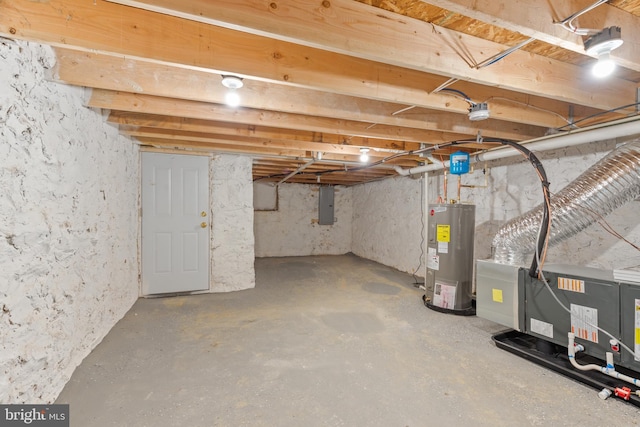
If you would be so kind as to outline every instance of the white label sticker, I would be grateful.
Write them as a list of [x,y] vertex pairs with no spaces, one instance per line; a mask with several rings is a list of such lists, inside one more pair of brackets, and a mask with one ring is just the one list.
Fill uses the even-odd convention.
[[575,304],[571,304],[571,330],[575,335],[576,337],[596,343],[598,343],[598,332],[597,328],[598,324],[598,310],[594,308],[579,305]]
[[428,252],[427,250],[428,255],[432,256],[437,254],[436,249],[437,248],[429,247],[428,248]]
[[439,256],[430,254],[427,257],[427,267],[430,269],[435,270],[439,270]]
[[640,299],[635,299],[635,355],[634,360],[640,361]]
[[447,309],[454,309],[455,305],[456,286],[442,283],[436,281],[435,283],[433,303],[435,306]]
[[538,320],[531,317],[530,328],[531,332],[533,332],[543,336],[553,339],[553,325],[549,323]]
[[440,253],[448,253],[448,249],[449,243],[447,242],[438,242],[438,246],[437,251]]

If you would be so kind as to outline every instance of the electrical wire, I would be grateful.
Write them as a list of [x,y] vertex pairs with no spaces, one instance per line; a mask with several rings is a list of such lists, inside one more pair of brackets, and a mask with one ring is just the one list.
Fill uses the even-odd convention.
[[523,102],[503,97],[491,96],[484,101],[484,103],[488,103],[491,100],[501,100],[517,104],[523,105],[529,108],[538,110],[544,112],[550,113],[558,117],[564,121],[567,122],[567,127],[573,124],[569,119],[554,111],[547,109],[535,106],[528,103]]
[[553,22],[556,24],[562,26],[566,30],[579,35],[584,36],[594,34],[599,32],[599,30],[593,29],[589,29],[579,28],[573,25],[573,21],[582,15],[609,1],[607,0],[599,0],[591,5],[581,10],[558,22]]
[[530,277],[538,277],[542,269],[546,256],[551,228],[551,206],[549,184],[545,170],[542,164],[536,155],[528,149],[520,144],[506,140],[499,141],[504,145],[508,145],[519,151],[533,166],[540,180],[542,187],[544,201],[543,206],[543,215],[541,223],[541,232],[538,234],[536,242],[536,254],[533,258],[529,272]]
[[577,207],[585,210],[595,216],[597,221],[603,229],[605,231],[622,241],[623,241],[635,249],[640,251],[640,247],[634,243],[628,240],[611,226],[601,214],[594,210],[586,206],[578,205]]
[[[572,127],[581,122],[603,115],[611,113],[628,108],[640,105],[640,101],[635,103],[629,104],[613,108],[609,110],[599,112],[585,117],[576,121],[568,123],[568,124],[558,128],[555,128],[556,131],[562,131],[568,127]],[[638,111],[634,114],[629,115],[629,117],[640,114]]]
[[438,92],[449,92],[456,95],[461,98],[467,102],[472,106],[478,105],[476,103],[471,100],[471,98],[461,91],[456,89],[447,88],[443,88]]
[[532,37],[519,43],[518,44],[507,49],[489,58],[478,64],[473,68],[477,69],[481,69],[487,67],[496,63],[503,59],[507,56],[515,52],[516,51],[521,49],[528,44],[536,40],[536,39]]

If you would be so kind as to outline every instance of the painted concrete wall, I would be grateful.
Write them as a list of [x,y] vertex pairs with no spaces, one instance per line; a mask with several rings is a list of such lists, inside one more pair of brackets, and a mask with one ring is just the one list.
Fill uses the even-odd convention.
[[334,201],[334,211],[337,221],[332,225],[317,225],[318,209],[319,187],[314,185],[292,184],[284,184],[279,187],[278,211],[255,211],[255,239],[256,256],[260,257],[326,255],[344,254],[351,251],[352,225],[352,188],[335,186]]
[[227,155],[213,156],[211,163],[211,199],[212,221],[211,231],[212,247],[212,264],[211,268],[212,292],[222,292],[239,290],[255,287],[254,257],[253,204],[252,159],[248,157]]
[[352,250],[356,255],[379,262],[405,272],[414,273],[419,276],[423,276],[424,263],[421,263],[422,220],[421,205],[423,180],[406,177],[398,177],[353,187],[353,209]]
[[[420,197],[421,181],[408,178],[396,178],[353,187],[353,230],[352,251],[356,254],[413,274],[423,256],[421,249]],[[477,165],[474,173],[462,176],[462,184],[481,187],[486,184],[489,188],[461,188],[461,201],[476,204],[476,222],[475,259],[485,259],[491,257],[491,242],[498,229],[507,221],[524,213],[541,203],[542,197],[540,182],[530,164],[518,157],[487,163],[486,176],[481,165]],[[640,252],[608,233],[600,225],[595,224],[568,240],[563,242],[549,250],[547,262],[581,265],[607,269],[640,266]],[[561,150],[538,153],[546,169],[551,185],[551,192],[559,191],[615,147],[617,141],[604,141]],[[637,213],[640,209],[640,201],[634,201],[605,217],[608,223],[628,239],[637,244],[640,240],[640,223],[637,219]],[[431,174],[428,180],[428,203],[434,203],[439,196],[444,196],[442,188],[443,176],[442,172]],[[448,198],[456,198],[457,177],[450,175]],[[424,262],[417,274],[423,276]]]
[[[542,195],[540,182],[531,165],[519,157],[487,163],[489,189],[462,189],[462,200],[472,201],[477,205],[476,214],[476,237],[475,254],[477,259],[485,259],[491,257],[491,242],[496,232],[503,223],[526,212],[542,202]],[[547,262],[590,266],[605,269],[640,266],[640,253],[627,244],[609,234],[599,225],[595,224],[571,238],[550,249]],[[538,153],[547,172],[552,192],[558,192],[583,172],[617,146],[615,141],[603,141],[560,150]],[[632,242],[640,243],[640,224],[637,219],[637,213],[640,208],[640,202],[634,201],[612,213],[606,219],[612,226]],[[430,177],[429,191],[432,199],[442,192],[442,174]],[[462,176],[464,184],[484,185],[484,178],[481,170],[476,170],[474,174]],[[448,196],[455,197],[453,189]]]
[[138,232],[137,206],[139,165],[137,147],[104,122],[101,113],[82,107],[83,89],[46,82],[42,75],[56,60],[49,47],[0,39],[0,227],[0,403],[49,402],[54,400],[76,367],[132,305],[138,296],[137,236]]

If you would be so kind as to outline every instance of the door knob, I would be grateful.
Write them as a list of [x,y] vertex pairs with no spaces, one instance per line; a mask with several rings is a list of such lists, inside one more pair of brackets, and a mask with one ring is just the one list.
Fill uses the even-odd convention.
[[201,214],[202,217],[206,217],[207,215],[208,214],[204,211],[202,211]]
[[203,222],[200,224],[201,228],[205,228],[207,227],[207,223],[205,222]]

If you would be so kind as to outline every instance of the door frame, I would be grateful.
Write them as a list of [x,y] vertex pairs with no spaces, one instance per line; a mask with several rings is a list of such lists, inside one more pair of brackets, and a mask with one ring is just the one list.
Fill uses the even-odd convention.
[[[138,259],[138,296],[144,298],[160,298],[169,296],[188,295],[193,295],[211,293],[213,288],[211,281],[212,274],[211,270],[212,266],[212,234],[211,232],[213,216],[211,212],[211,165],[212,155],[208,153],[196,152],[187,152],[180,150],[163,149],[157,148],[140,146],[138,162],[139,163],[138,202],[138,232],[137,247]],[[151,153],[173,155],[179,155],[197,157],[207,157],[207,183],[208,187],[207,202],[209,237],[207,247],[208,258],[207,278],[207,289],[188,291],[180,291],[156,294],[145,294],[143,289],[142,264],[143,260],[142,255],[142,229],[143,225],[142,210],[143,201],[142,197],[143,179],[142,167],[143,159],[143,153]]]

